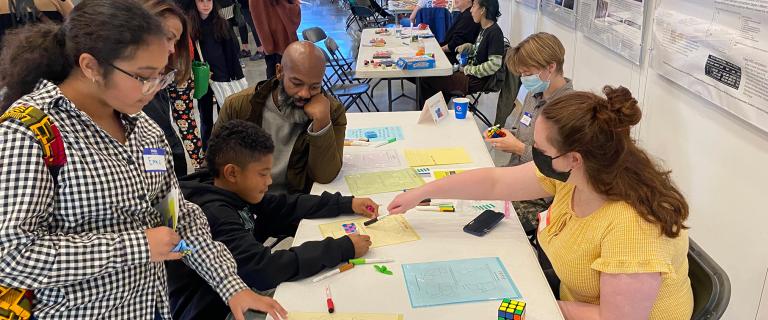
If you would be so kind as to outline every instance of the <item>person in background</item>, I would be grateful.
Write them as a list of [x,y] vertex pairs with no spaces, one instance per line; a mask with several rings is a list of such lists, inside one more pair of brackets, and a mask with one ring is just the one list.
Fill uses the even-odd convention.
[[231,96],[227,99],[216,123],[216,130],[228,121],[235,119],[250,121],[264,128],[271,136],[277,147],[273,154],[274,162],[271,173],[273,183],[269,189],[270,193],[309,193],[313,183],[329,183],[335,179],[342,167],[344,140],[347,121],[344,108],[338,100],[322,91],[322,81],[325,70],[325,58],[322,50],[309,41],[298,41],[287,46],[282,64],[277,65],[277,76]]
[[283,54],[288,45],[298,40],[297,31],[301,21],[301,9],[299,0],[249,0],[251,16],[253,20],[259,38],[264,49],[266,66],[266,71],[267,79],[272,79],[276,74],[276,66],[281,62]]
[[630,129],[641,120],[641,110],[629,90],[623,87],[613,88],[606,85],[601,96],[588,92],[572,92],[551,100],[544,106],[534,128],[533,161],[516,167],[478,169],[444,178],[398,195],[389,206],[390,214],[404,213],[426,198],[483,200],[487,199],[515,201],[554,197],[554,201],[548,210],[540,215],[538,242],[548,257],[559,280],[559,306],[566,319],[644,319],[689,320],[693,311],[693,295],[688,272],[688,232],[684,223],[689,214],[689,207],[684,197],[671,181],[670,172],[657,165],[645,151],[638,147],[630,135]]
[[481,91],[496,72],[501,69],[504,52],[504,34],[496,22],[500,15],[498,0],[475,0],[470,10],[474,22],[479,23],[482,29],[474,43],[466,43],[456,47],[455,52],[468,52],[468,63],[463,69],[455,72],[449,76],[424,78],[421,82],[422,88],[419,106],[423,106],[425,100],[438,92],[442,92],[446,101],[448,101],[452,93],[457,91],[465,95]]
[[455,0],[454,5],[454,9],[460,12],[453,22],[451,26],[447,31],[445,40],[440,45],[442,50],[446,55],[451,64],[458,64],[456,48],[465,43],[469,43],[476,40],[481,30],[481,25],[474,21],[470,10],[473,5],[473,0]]
[[[309,241],[289,249],[273,251],[263,243],[269,237],[279,238],[294,236],[302,219],[337,217],[341,214],[356,213],[368,218],[377,217],[378,205],[369,198],[342,197],[339,193],[280,195],[266,193],[271,181],[272,154],[275,147],[269,135],[256,124],[240,120],[232,120],[224,124],[214,132],[209,145],[206,169],[184,178],[180,182],[183,193],[188,200],[201,206],[207,217],[214,239],[226,245],[235,258],[239,273],[249,287],[259,292],[271,291],[283,282],[298,280],[312,276],[325,269],[364,255],[371,245],[370,236],[353,233],[337,239],[329,237],[319,241]],[[182,263],[168,262],[169,293],[174,319],[223,319],[230,312],[211,286]]]
[[[161,20],[166,32],[166,41],[168,46],[169,62],[165,74],[175,74],[173,81],[177,83],[185,81],[191,77],[191,53],[187,41],[180,41],[180,39],[187,39],[188,35],[186,23],[186,17],[183,12],[174,2],[167,0],[137,0],[146,9]],[[191,172],[194,168],[172,118],[172,100],[169,94],[169,87],[158,90],[151,102],[142,109],[144,113],[157,123],[163,131],[171,149],[175,172],[177,177],[181,177]]]
[[[241,13],[247,25],[238,27],[241,41],[243,48],[241,51],[241,58],[245,58],[248,57],[250,61],[257,61],[264,58],[264,50],[258,35],[250,13],[250,6],[248,0],[237,0],[240,5]],[[251,55],[249,47],[248,30],[252,33],[256,46],[255,52]]]
[[[219,14],[220,9],[217,0],[189,0],[184,8],[187,13],[191,38],[195,47],[195,60],[207,62],[211,68],[211,81],[222,82],[227,82],[244,78],[243,71],[239,59],[239,46],[236,41],[234,31],[228,21]],[[215,101],[213,90],[210,86],[208,92],[198,100],[198,108],[201,119],[201,133],[204,150],[213,127],[214,108],[223,104],[225,101]]]
[[[448,1],[444,0],[418,0],[416,5],[411,13],[409,17],[409,21],[411,26],[415,26],[415,23],[418,12],[421,8],[448,8]],[[471,39],[474,40],[474,38]]]
[[[160,20],[132,0],[85,0],[78,4],[63,25],[39,24],[16,29],[7,35],[7,44],[0,54],[0,85],[9,88],[3,104],[4,115],[0,124],[0,191],[4,205],[0,207],[0,286],[33,290],[36,296],[33,314],[37,319],[170,319],[164,261],[181,259],[214,286],[217,292],[240,320],[247,309],[263,310],[278,318],[286,317],[286,311],[273,299],[257,295],[247,287],[237,274],[235,261],[223,245],[212,240],[205,218],[199,207],[179,197],[175,228],[168,227],[167,220],[156,207],[168,197],[177,195],[178,185],[165,135],[141,110],[172,77],[166,70],[168,59],[168,35]],[[187,255],[172,251],[182,239],[195,250]]]
[[[506,136],[498,138],[486,138],[493,149],[512,154],[507,166],[516,166],[532,161],[533,135],[535,124],[546,102],[557,98],[573,91],[572,81],[563,75],[563,66],[565,54],[565,48],[556,36],[542,32],[531,35],[510,50],[506,58],[507,68],[516,74],[521,76],[522,83],[527,91],[522,107],[515,109],[511,115],[512,123],[511,129],[500,129]],[[538,225],[537,214],[546,210],[552,202],[552,197],[523,201],[517,201],[512,203],[526,231],[533,233]]]
[[72,0],[0,0],[0,43],[2,43],[3,35],[7,31],[24,25],[43,22],[48,22],[61,23],[68,17],[74,6]]

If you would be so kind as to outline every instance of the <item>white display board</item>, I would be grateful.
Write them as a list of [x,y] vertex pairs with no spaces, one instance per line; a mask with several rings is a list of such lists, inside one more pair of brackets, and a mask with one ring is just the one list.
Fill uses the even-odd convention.
[[531,8],[538,9],[539,5],[539,0],[516,0],[516,2],[527,6]]
[[572,28],[576,28],[576,10],[577,0],[541,0],[541,10],[542,14],[552,19]]
[[590,38],[606,46],[639,66],[642,49],[644,10],[643,0],[578,0],[577,23],[578,30]]
[[763,130],[768,132],[768,3],[764,0],[660,0],[655,12],[651,66],[662,75]]

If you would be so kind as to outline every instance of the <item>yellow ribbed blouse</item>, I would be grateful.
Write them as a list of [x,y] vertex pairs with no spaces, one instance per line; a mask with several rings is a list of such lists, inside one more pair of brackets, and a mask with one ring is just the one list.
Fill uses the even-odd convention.
[[677,238],[672,239],[661,234],[659,227],[644,220],[629,203],[621,201],[606,202],[603,206],[587,217],[581,218],[576,216],[572,209],[572,198],[575,186],[545,177],[540,173],[536,173],[544,190],[554,195],[554,200],[549,211],[549,224],[539,233],[538,238],[541,246],[551,262],[557,275],[561,281],[560,289],[561,301],[575,301],[596,304],[600,304],[600,273],[641,273],[658,272],[662,274],[662,282],[658,296],[653,306],[649,319],[686,320],[691,318],[693,306],[693,297],[688,271],[688,233],[684,229]]

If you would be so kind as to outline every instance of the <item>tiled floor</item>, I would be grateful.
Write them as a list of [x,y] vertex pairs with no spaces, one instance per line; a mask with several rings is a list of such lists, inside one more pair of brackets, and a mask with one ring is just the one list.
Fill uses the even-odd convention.
[[[328,0],[311,0],[302,2],[302,21],[298,31],[299,40],[303,30],[312,27],[321,27],[328,36],[334,39],[338,43],[343,54],[347,57],[355,57],[358,44],[359,31],[345,31],[345,21],[349,12]],[[265,71],[265,64],[263,60],[253,62],[243,58],[245,66],[245,73],[249,84],[253,85],[266,78]],[[372,93],[373,100],[381,111],[387,111],[387,89],[386,82],[382,82]],[[484,95],[478,108],[492,120],[495,116],[497,95]],[[414,101],[407,99],[401,99],[393,102],[393,111],[409,111],[418,110]],[[499,165],[506,164],[509,155],[494,150],[490,150],[495,163]],[[413,84],[405,82],[404,88],[405,93],[411,96],[415,95],[415,89]],[[393,82],[393,97],[401,93],[399,82]],[[354,106],[349,112],[360,112]],[[481,130],[485,127],[478,122],[478,126]],[[255,49],[251,40],[251,50]],[[323,44],[319,43],[320,47],[324,48]]]

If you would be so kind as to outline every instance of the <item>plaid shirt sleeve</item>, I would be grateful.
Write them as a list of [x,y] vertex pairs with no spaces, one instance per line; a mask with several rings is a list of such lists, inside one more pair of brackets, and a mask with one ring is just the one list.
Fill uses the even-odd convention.
[[42,150],[32,132],[13,119],[0,124],[0,195],[0,248],[0,285],[32,289],[64,286],[102,275],[132,265],[149,263],[148,244],[143,231],[92,234],[88,233],[70,234],[51,233],[48,229],[54,207],[54,182],[42,158]]
[[[248,288],[238,275],[236,262],[226,247],[221,243],[213,240],[210,232],[210,228],[206,218],[200,207],[183,199],[183,194],[179,193],[179,219],[177,229],[178,235],[197,251],[182,258],[184,262],[193,269],[217,291],[224,301],[228,303],[229,299],[236,293]],[[166,152],[166,161],[167,167],[163,192],[161,192],[162,197],[173,189],[179,190],[179,183],[172,168],[173,164],[170,152]],[[169,149],[166,142],[166,151]]]

